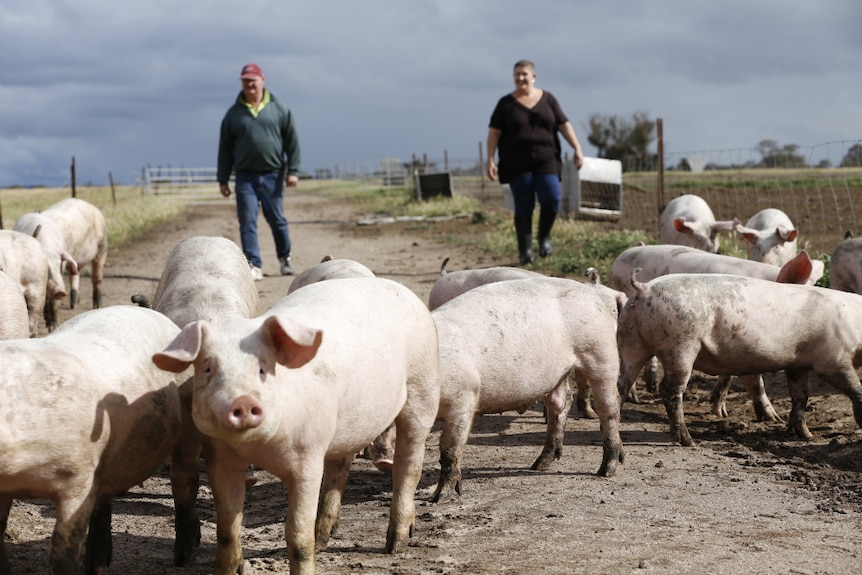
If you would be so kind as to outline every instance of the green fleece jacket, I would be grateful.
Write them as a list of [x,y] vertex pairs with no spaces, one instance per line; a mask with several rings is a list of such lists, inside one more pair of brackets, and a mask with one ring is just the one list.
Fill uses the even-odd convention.
[[285,167],[286,174],[298,174],[300,165],[300,147],[296,129],[291,112],[285,104],[275,98],[269,91],[265,90],[263,106],[255,115],[248,107],[241,91],[233,106],[226,113],[221,124],[218,156],[217,177],[218,183],[227,183],[232,170],[262,172],[279,170]]

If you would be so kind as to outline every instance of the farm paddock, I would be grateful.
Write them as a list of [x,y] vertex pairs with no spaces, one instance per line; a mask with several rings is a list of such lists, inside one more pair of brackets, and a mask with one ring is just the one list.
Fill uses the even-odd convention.
[[[857,573],[862,562],[862,432],[856,427],[848,398],[814,380],[808,423],[816,438],[808,443],[789,436],[782,425],[757,422],[743,390],[735,385],[728,399],[729,418],[721,420],[708,412],[712,377],[694,378],[686,397],[686,417],[697,446],[686,449],[670,442],[664,408],[646,392],[643,405],[623,405],[621,430],[627,458],[615,477],[607,479],[595,476],[602,457],[597,421],[570,418],[562,458],[547,472],[529,471],[545,436],[541,408],[478,417],[464,455],[462,498],[438,505],[428,502],[437,481],[437,431],[427,443],[425,470],[420,485],[415,532],[405,553],[393,556],[383,554],[391,488],[388,477],[363,459],[354,463],[344,501],[339,528],[328,549],[317,556],[320,573],[398,573],[402,575],[480,573],[754,573]],[[313,265],[325,254],[359,260],[380,275],[400,281],[426,299],[444,257],[450,257],[449,270],[509,264],[441,243],[439,238],[454,233],[481,233],[481,228],[459,219],[423,227],[404,223],[358,227],[352,205],[301,194],[289,196],[286,203],[297,271]],[[204,522],[202,545],[193,567],[172,567],[173,508],[166,468],[114,502],[114,559],[110,572],[134,575],[156,573],[209,574],[215,546],[214,508],[204,476],[199,505]],[[109,253],[104,283],[104,305],[127,304],[132,293],[152,295],[169,250],[187,235],[221,235],[238,240],[232,204],[218,203],[191,207],[188,217],[162,226],[137,243]],[[262,472],[247,497],[243,536],[244,554],[251,573],[286,573],[288,568],[283,538],[286,495],[278,480]],[[6,538],[13,573],[45,573],[54,509],[50,501],[15,501]],[[265,278],[258,286],[265,305],[284,295],[290,280],[277,275],[272,239],[261,236]],[[786,416],[790,406],[782,375],[768,377],[767,390],[779,414]],[[82,282],[81,302],[89,302],[88,282]],[[73,313],[64,302],[61,320]]]

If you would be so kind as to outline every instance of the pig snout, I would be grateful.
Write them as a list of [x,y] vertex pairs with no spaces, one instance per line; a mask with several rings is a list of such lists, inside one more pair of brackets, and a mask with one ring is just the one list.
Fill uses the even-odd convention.
[[264,411],[262,406],[258,400],[248,395],[244,395],[235,399],[228,410],[227,417],[227,422],[234,430],[241,431],[256,428],[263,422],[264,415]]

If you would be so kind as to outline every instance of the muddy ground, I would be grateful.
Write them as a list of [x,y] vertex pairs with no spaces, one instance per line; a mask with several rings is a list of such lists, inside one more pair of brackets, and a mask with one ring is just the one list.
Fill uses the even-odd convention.
[[[355,461],[345,496],[339,531],[318,558],[318,572],[338,574],[586,573],[837,574],[862,572],[862,434],[853,420],[850,400],[814,380],[808,421],[815,440],[802,442],[787,433],[783,425],[757,422],[742,387],[735,384],[728,399],[729,419],[711,415],[708,400],[713,378],[694,378],[686,397],[687,422],[697,445],[688,449],[671,443],[663,406],[646,392],[641,405],[625,404],[622,410],[622,436],[627,458],[613,479],[595,476],[602,459],[598,421],[570,417],[563,456],[547,473],[528,470],[541,448],[545,429],[539,404],[523,413],[478,416],[464,456],[463,495],[442,505],[429,503],[437,477],[439,429],[429,438],[419,493],[415,533],[406,552],[393,556],[383,554],[391,480],[365,460]],[[444,257],[450,257],[449,270],[508,264],[440,241],[445,235],[482,233],[482,225],[465,218],[446,222],[357,225],[360,214],[347,204],[299,193],[286,198],[296,271],[317,263],[324,254],[357,259],[382,276],[402,282],[426,300]],[[202,545],[194,566],[180,569],[172,566],[173,508],[165,466],[148,481],[116,500],[113,522],[114,560],[109,572],[130,575],[159,573],[190,574],[208,573],[214,557],[215,513],[204,476],[199,505],[204,522]],[[238,229],[230,202],[193,206],[186,217],[153,231],[138,243],[109,252],[103,299],[107,305],[126,304],[133,293],[153,294],[169,249],[189,235],[216,235],[238,240]],[[263,471],[247,498],[242,545],[251,573],[285,573],[289,571],[282,532],[287,499],[281,483]],[[15,502],[6,539],[14,573],[48,573],[48,547],[55,509],[50,501]],[[269,229],[261,221],[265,279],[257,284],[265,305],[285,295],[290,279],[279,276]],[[778,412],[786,417],[790,405],[782,375],[768,377],[767,390]],[[89,309],[89,278],[82,278],[82,305],[74,313]],[[64,303],[61,320],[73,314]]]

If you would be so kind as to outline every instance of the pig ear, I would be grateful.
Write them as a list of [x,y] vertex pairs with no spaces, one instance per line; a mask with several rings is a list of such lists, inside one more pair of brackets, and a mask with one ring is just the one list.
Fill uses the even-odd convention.
[[813,266],[810,257],[806,251],[802,250],[799,254],[782,266],[776,279],[777,283],[785,283],[806,284],[811,276]]
[[298,323],[288,318],[274,315],[269,317],[264,321],[263,329],[267,331],[273,343],[278,363],[290,368],[299,368],[314,358],[322,342],[322,331]]
[[64,251],[61,255],[61,266],[64,261],[67,265],[70,275],[78,275],[78,268],[77,263],[72,257],[69,253]]
[[795,229],[788,228],[784,226],[780,226],[776,228],[776,233],[784,242],[790,242],[796,239],[798,231]]
[[759,238],[757,230],[743,226],[740,224],[736,226],[735,231],[744,237],[747,243],[755,244]]
[[674,218],[673,223],[674,228],[677,232],[684,233],[693,233],[694,229],[693,225],[689,223],[683,218]]
[[165,350],[152,356],[152,360],[158,368],[168,372],[181,373],[196,359],[200,351],[202,336],[202,327],[205,322],[199,320],[185,326],[174,340],[168,346]]

